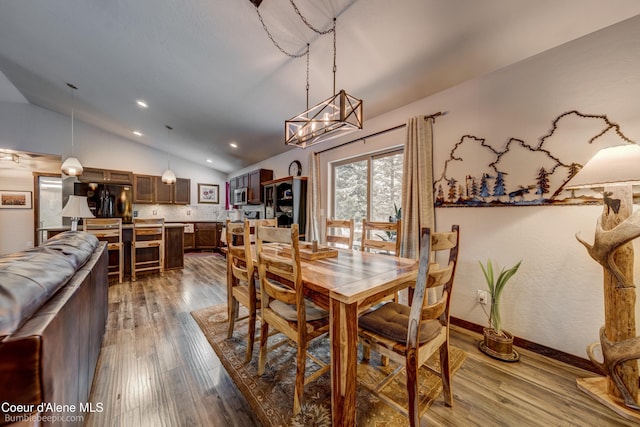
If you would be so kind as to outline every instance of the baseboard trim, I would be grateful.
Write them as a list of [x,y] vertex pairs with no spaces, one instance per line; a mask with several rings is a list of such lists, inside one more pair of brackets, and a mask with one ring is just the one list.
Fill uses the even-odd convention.
[[[519,347],[568,364],[597,374],[601,374],[591,362],[590,360],[567,353],[539,344],[514,336],[514,345]],[[450,320],[452,324],[477,333],[482,334],[484,326],[479,325],[459,318],[451,317]]]

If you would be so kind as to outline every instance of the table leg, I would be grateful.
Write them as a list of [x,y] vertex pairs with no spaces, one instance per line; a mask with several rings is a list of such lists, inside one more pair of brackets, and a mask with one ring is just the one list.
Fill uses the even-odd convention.
[[355,426],[357,369],[358,330],[357,325],[357,304],[344,304],[335,300],[330,300],[330,330],[331,352],[332,410],[332,426]]

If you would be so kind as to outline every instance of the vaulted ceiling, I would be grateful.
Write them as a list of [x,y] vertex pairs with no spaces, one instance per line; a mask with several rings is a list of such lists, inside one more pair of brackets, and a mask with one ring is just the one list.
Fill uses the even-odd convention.
[[[173,155],[228,173],[293,148],[284,146],[284,121],[306,108],[306,60],[290,58],[272,44],[256,12],[281,48],[291,53],[300,53],[310,43],[310,105],[332,96],[333,36],[315,34],[295,13],[294,4],[313,27],[327,30],[337,16],[337,87],[364,100],[364,115],[368,119],[616,23],[640,13],[638,0],[421,0],[263,0],[258,9],[248,0],[55,0],[0,1],[0,73],[0,102],[28,102],[69,116],[72,96],[66,82],[75,84],[74,103],[77,118],[119,136],[163,150],[169,141]],[[136,99],[144,99],[150,106],[145,110],[136,107]],[[165,128],[167,124],[175,128],[169,136]],[[130,131],[139,130],[144,136],[136,137]]]

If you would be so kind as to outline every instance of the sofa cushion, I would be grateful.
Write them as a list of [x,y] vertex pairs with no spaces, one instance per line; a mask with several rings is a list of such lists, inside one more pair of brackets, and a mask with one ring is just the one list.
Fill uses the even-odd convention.
[[0,257],[0,338],[11,334],[16,330],[27,320],[48,300],[88,261],[99,242],[95,236],[89,233],[81,232],[63,232],[46,242],[40,247],[27,251]]

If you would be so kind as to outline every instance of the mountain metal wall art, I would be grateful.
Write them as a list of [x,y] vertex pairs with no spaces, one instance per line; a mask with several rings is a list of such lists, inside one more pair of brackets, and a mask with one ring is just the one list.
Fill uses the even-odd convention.
[[627,143],[635,143],[622,133],[618,124],[612,122],[604,115],[583,114],[574,110],[562,114],[554,120],[551,130],[532,145],[518,138],[510,138],[502,150],[497,149],[483,138],[466,134],[455,144],[443,166],[441,176],[434,181],[435,207],[470,207],[592,204],[601,202],[602,194],[590,189],[580,190],[564,190],[565,185],[596,152],[605,147]]

